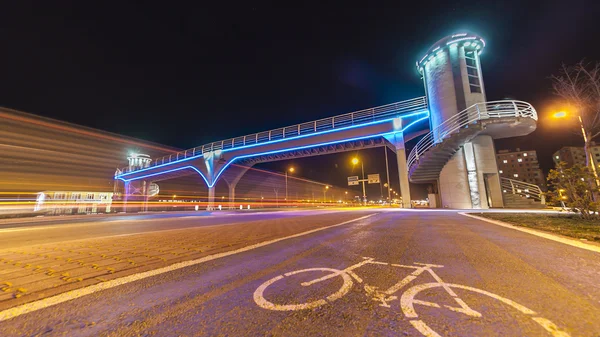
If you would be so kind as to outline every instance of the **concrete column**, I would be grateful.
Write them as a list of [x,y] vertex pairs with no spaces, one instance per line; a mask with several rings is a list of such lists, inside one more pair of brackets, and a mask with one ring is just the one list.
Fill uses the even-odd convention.
[[238,165],[231,165],[227,170],[227,171],[223,173],[222,178],[228,185],[229,189],[229,209],[236,209],[235,200],[235,189],[238,183],[242,177],[247,171],[252,166]]
[[143,212],[147,212],[148,208],[148,192],[150,183],[146,181],[143,181],[142,191],[143,195],[143,201],[144,199],[142,210]]
[[472,208],[472,204],[464,152],[462,147],[451,158],[441,171],[439,179],[439,186],[438,186],[441,199],[442,208],[448,208],[465,209]]
[[230,184],[229,187],[229,209],[235,209],[235,184]]
[[481,197],[481,208],[486,208],[495,207],[493,208],[503,207],[503,200],[496,158],[496,153],[492,137],[487,135],[481,135],[474,138],[471,143],[472,143],[475,163],[477,170],[477,180]]
[[[400,189],[402,200],[402,208],[410,208],[411,206],[410,187],[408,177],[408,171],[406,157],[406,152],[403,134],[402,132],[398,132],[392,135],[384,137],[393,144],[395,149],[396,154],[399,173],[399,177]],[[400,122],[394,122],[394,124],[401,124],[401,119]],[[401,129],[401,125],[399,125],[399,129]]]
[[122,211],[126,213],[127,211],[127,204],[128,200],[129,188],[130,182],[125,181],[124,184],[123,202],[123,206]]
[[214,186],[208,188],[208,199],[207,210],[214,210],[215,208],[215,191],[216,187]]
[[478,171],[476,164],[473,146],[473,142],[469,142],[463,145],[463,149],[467,174],[467,178],[471,201],[472,208],[477,209],[483,208],[487,208],[486,196],[485,192],[485,188],[481,189],[480,187],[483,187],[483,184],[480,186],[478,177],[480,174]]

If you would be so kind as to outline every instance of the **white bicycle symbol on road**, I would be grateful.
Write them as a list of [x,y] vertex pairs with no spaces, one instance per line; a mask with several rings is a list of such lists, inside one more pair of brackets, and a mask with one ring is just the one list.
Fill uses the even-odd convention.
[[[375,301],[380,302],[380,306],[389,308],[391,301],[398,299],[395,294],[423,273],[428,272],[437,282],[427,283],[415,285],[403,292],[400,298],[400,306],[404,314],[409,320],[412,326],[418,330],[422,335],[429,337],[442,337],[420,319],[415,309],[415,304],[425,306],[437,308],[443,308],[475,318],[483,316],[478,312],[470,308],[452,289],[459,289],[466,290],[485,295],[502,302],[507,305],[528,316],[546,330],[553,337],[569,337],[569,334],[559,329],[554,323],[547,319],[539,316],[532,310],[511,300],[487,291],[459,284],[446,283],[434,272],[433,268],[443,268],[442,265],[419,263],[412,265],[403,265],[376,261],[372,258],[363,257],[363,261],[343,270],[328,268],[312,268],[293,271],[275,277],[265,282],[256,289],[253,297],[257,305],[265,309],[280,311],[290,311],[312,309],[322,306],[341,298],[349,292],[353,286],[355,280],[358,284],[363,283],[362,278],[353,271],[368,264],[381,265],[403,268],[413,269],[413,272],[383,292],[376,287],[370,286],[365,283],[364,288],[366,295]],[[302,286],[307,287],[338,276],[342,277],[344,283],[339,290],[323,299],[297,304],[278,304],[268,301],[264,296],[265,290],[274,283],[288,277],[305,272],[327,272],[331,274],[306,282],[301,282]],[[441,305],[436,303],[414,299],[422,290],[441,287],[451,296],[458,306]]]

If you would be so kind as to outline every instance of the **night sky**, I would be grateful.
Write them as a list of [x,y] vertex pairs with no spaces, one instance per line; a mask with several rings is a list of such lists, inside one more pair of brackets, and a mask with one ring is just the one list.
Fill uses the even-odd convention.
[[[300,7],[277,5],[260,1],[208,3],[200,0],[189,6],[183,3],[107,1],[93,5],[87,1],[5,1],[0,12],[1,41],[0,64],[0,106],[11,108],[182,148],[188,148],[210,142],[421,96],[425,93],[414,63],[434,42],[448,34],[469,30],[482,36],[488,44],[481,57],[488,100],[511,98],[532,102],[540,114],[539,130],[527,137],[497,143],[497,149],[516,148],[538,150],[545,170],[551,166],[551,153],[564,145],[579,145],[581,139],[544,118],[557,107],[548,77],[557,71],[562,62],[573,64],[581,59],[600,60],[599,24],[600,5],[598,1],[470,1],[414,1],[407,5],[395,0],[384,7],[382,2],[361,2],[362,7],[347,1],[328,6],[316,3]],[[343,157],[318,157],[322,167],[335,166]]]

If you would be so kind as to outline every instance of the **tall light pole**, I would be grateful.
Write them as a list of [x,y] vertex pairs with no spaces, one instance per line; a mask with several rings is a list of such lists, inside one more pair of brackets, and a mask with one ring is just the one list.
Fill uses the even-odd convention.
[[285,199],[286,203],[288,199],[288,170],[291,174],[292,173],[296,170],[295,169],[294,167],[289,167],[285,172],[285,182],[286,192]]
[[329,188],[328,184],[327,186],[326,184],[324,191],[323,189],[324,197],[323,202],[326,203],[326,193]]
[[[361,165],[362,175],[362,180],[363,198],[363,202],[366,207],[367,202],[366,193],[365,183],[364,170],[364,165],[362,161],[360,161]],[[352,164],[354,165],[358,164],[359,160],[356,156],[355,158],[352,159]]]
[[[576,115],[579,122],[583,137],[585,146],[584,147],[586,152],[586,156],[589,160],[588,165],[591,166],[595,179],[596,186],[600,186],[600,180],[598,176],[596,165],[595,165],[593,156],[588,146],[588,140],[586,131],[584,127],[583,121],[581,115]],[[571,115],[564,111],[560,111],[553,114],[553,118],[564,118],[569,116],[573,117],[575,116]]]

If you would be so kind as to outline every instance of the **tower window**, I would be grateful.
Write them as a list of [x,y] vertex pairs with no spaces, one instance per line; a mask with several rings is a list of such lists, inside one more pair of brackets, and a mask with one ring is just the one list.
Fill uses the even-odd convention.
[[469,88],[472,93],[480,93],[482,92],[477,65],[476,59],[476,55],[474,51],[470,51],[465,53],[465,59],[467,71],[467,75],[469,80]]

